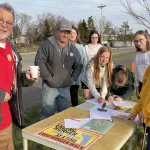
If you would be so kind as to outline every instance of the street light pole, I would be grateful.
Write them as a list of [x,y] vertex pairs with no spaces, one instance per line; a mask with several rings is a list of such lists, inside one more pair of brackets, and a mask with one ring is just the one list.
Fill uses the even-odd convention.
[[98,6],[97,7],[101,9],[101,17],[100,30],[101,40],[101,44],[103,44],[103,30],[104,26],[103,17],[102,9],[107,6],[105,5],[100,4],[102,5]]

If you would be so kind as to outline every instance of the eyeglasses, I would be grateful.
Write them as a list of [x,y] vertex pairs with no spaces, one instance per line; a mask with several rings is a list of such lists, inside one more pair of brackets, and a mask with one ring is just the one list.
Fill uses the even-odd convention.
[[134,40],[135,45],[136,44],[139,43],[137,42],[142,43],[142,41],[146,38],[142,38],[144,39]]
[[6,23],[6,26],[10,28],[14,25],[13,24],[11,21],[6,21],[2,18],[0,16],[0,24],[2,24]]

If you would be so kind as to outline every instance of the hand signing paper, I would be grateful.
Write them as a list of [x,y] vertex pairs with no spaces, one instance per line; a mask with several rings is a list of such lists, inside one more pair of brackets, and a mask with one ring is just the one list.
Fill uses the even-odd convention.
[[99,97],[98,100],[99,103],[104,103],[105,101],[105,99],[101,97]]

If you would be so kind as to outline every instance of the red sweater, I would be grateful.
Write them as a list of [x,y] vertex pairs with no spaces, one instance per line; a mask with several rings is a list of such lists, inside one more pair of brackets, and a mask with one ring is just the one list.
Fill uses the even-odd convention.
[[[5,91],[10,94],[11,89],[13,82],[15,71],[15,66],[14,68],[15,64],[14,59],[12,54],[12,50],[11,47],[7,41],[6,42],[6,46],[5,48],[1,48],[0,46],[0,62],[1,60],[0,67],[1,72],[0,75],[0,89],[4,90]],[[6,128],[11,124],[12,120],[11,113],[10,111],[8,102],[1,102],[0,105],[1,112],[2,118],[2,124],[0,124],[0,130]]]

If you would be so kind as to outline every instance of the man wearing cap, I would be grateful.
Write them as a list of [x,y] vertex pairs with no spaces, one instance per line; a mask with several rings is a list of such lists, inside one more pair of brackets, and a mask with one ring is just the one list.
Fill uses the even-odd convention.
[[57,22],[56,35],[49,38],[41,44],[36,55],[35,61],[35,65],[38,65],[40,68],[40,74],[43,82],[42,87],[42,92],[41,113],[41,119],[47,118],[55,113],[55,103],[57,107],[57,112],[63,111],[69,107],[71,103],[70,102],[70,85],[77,79],[81,72],[82,68],[81,58],[79,53],[75,46],[69,41],[71,30],[72,32],[72,25],[68,20],[64,19],[61,20]]

